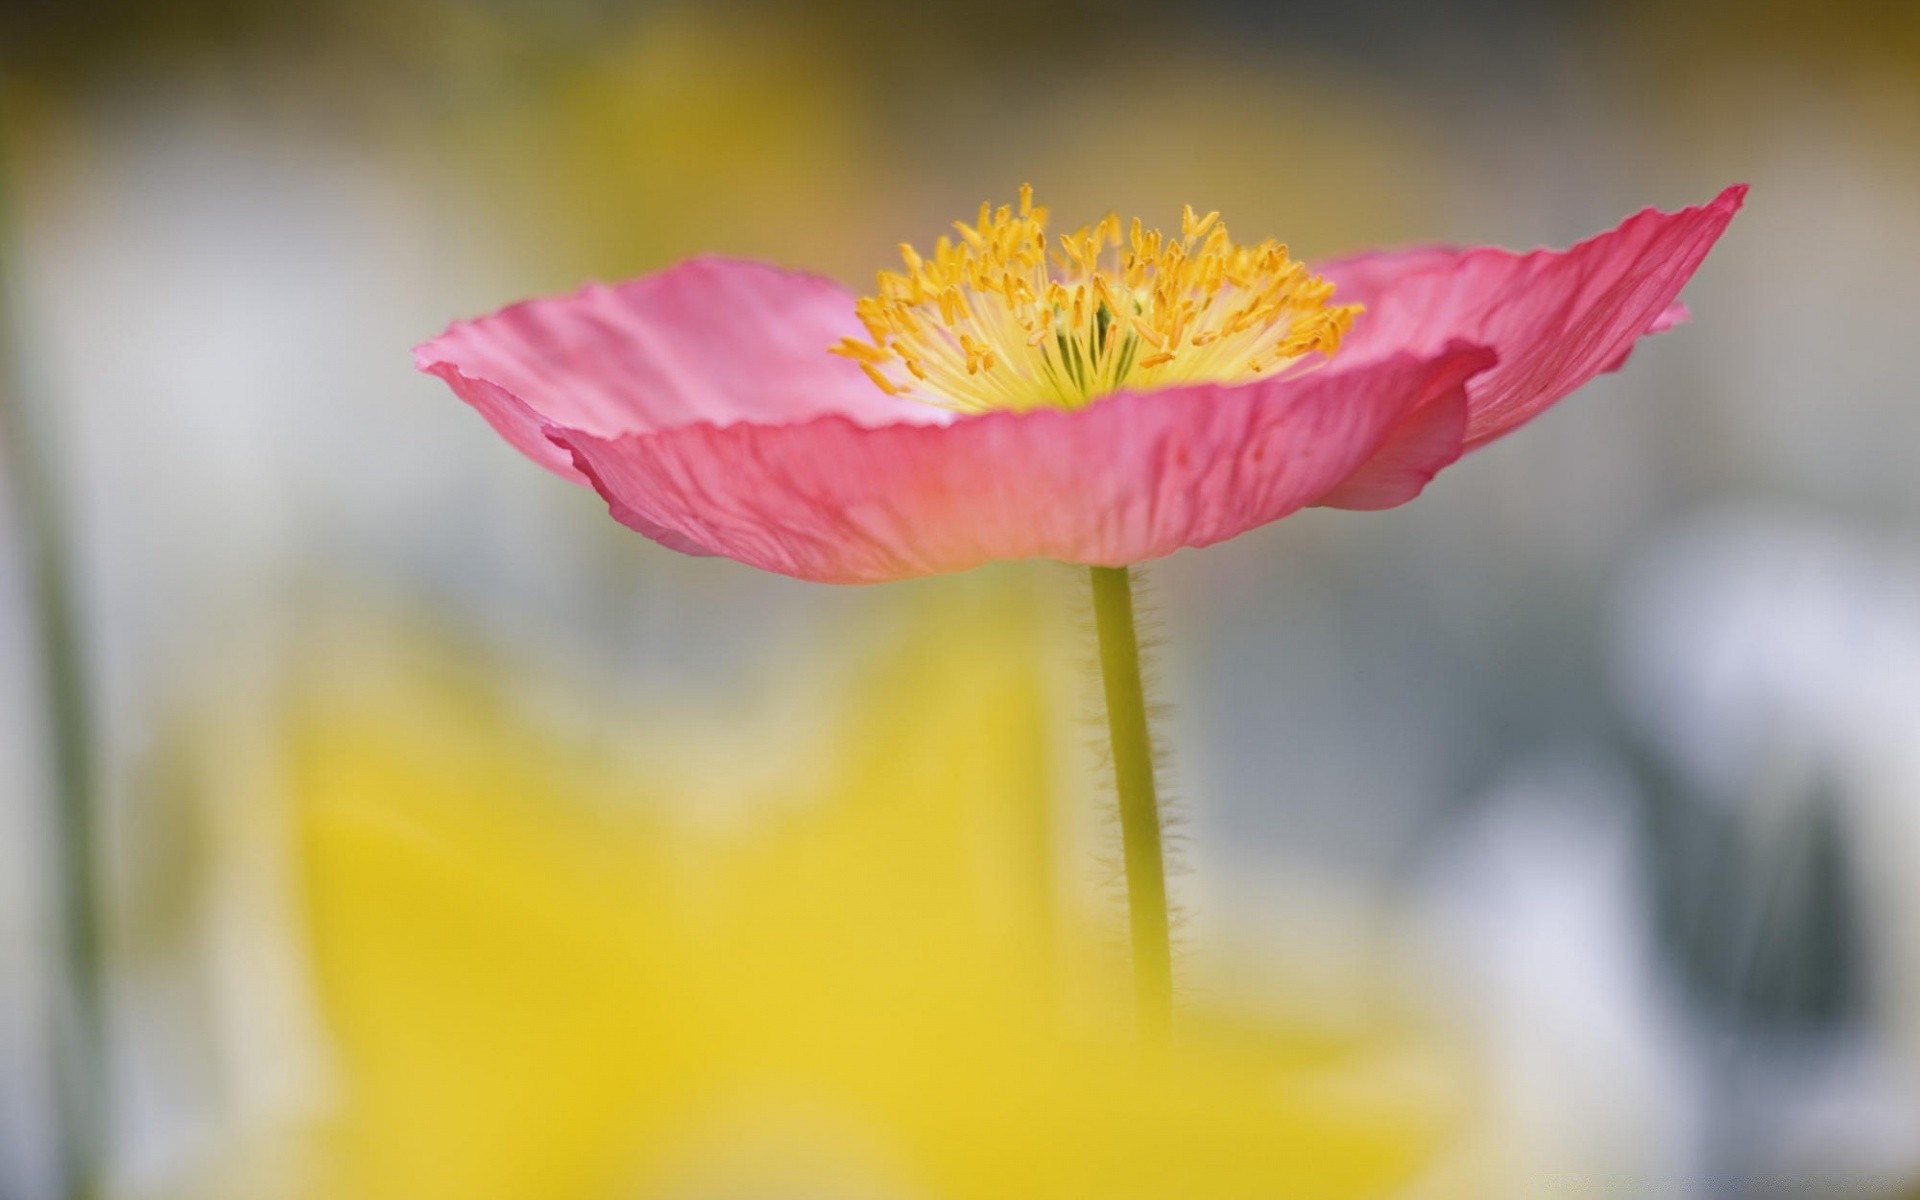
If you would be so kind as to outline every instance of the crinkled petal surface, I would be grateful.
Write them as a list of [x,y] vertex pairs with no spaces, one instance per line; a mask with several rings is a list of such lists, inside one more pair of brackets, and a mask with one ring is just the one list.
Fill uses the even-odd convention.
[[476,320],[460,322],[413,352],[418,369],[441,377],[517,449],[557,473],[583,484],[569,453],[545,437],[546,426],[557,425],[602,437],[675,428],[698,422],[722,425],[745,421],[781,424],[834,413],[860,425],[945,422],[953,415],[928,405],[888,396],[874,387],[851,361],[825,353],[841,337],[865,337],[848,292],[828,279],[748,261],[707,257],[616,286],[591,285],[568,297],[524,302]]
[[1667,329],[1686,318],[1675,299],[1743,203],[1747,188],[1736,184],[1705,205],[1668,213],[1647,209],[1617,227],[1563,251],[1512,252],[1499,249],[1431,247],[1363,255],[1319,266],[1343,302],[1359,302],[1367,308],[1340,351],[1340,361],[1433,351],[1459,340],[1493,348],[1499,364],[1469,383],[1466,446],[1469,450],[1509,432],[1596,376],[1621,366],[1638,338]]
[[786,426],[709,424],[608,438],[565,428],[550,428],[623,523],[669,545],[720,555],[784,574],[824,582],[872,582],[962,570],[993,560],[1045,557],[1086,564],[1128,564],[1224,540],[1311,504],[1352,477],[1416,411],[1452,409],[1454,437],[1427,440],[1420,482],[1460,453],[1467,379],[1493,363],[1483,348],[1457,345],[1430,357],[1396,356],[1359,366],[1242,386],[1206,386],[1114,395],[1083,409],[988,413],[937,426],[864,427],[840,415]]

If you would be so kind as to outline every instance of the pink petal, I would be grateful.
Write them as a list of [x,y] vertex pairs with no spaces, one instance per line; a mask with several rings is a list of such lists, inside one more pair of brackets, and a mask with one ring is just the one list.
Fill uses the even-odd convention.
[[1339,355],[1342,363],[1404,353],[1429,354],[1456,340],[1490,346],[1499,356],[1498,365],[1469,383],[1466,445],[1470,450],[1514,429],[1598,374],[1619,368],[1639,337],[1666,329],[1686,318],[1675,298],[1742,205],[1746,186],[1727,187],[1712,203],[1669,214],[1649,209],[1627,219],[1619,227],[1563,251],[1538,250],[1524,255],[1489,247],[1466,249],[1435,247],[1357,256],[1319,268],[1336,284],[1336,298],[1367,305]]
[[826,352],[841,336],[865,337],[848,292],[830,280],[743,260],[702,258],[617,286],[591,285],[568,297],[528,301],[476,320],[460,322],[414,350],[417,368],[440,376],[521,452],[565,477],[584,483],[569,455],[545,438],[544,427],[555,424],[607,438],[702,423],[787,422],[834,414],[866,426],[903,422],[940,423],[951,415],[925,404],[887,396],[872,385],[853,362]]
[[[873,582],[967,569],[992,560],[1046,557],[1086,564],[1127,564],[1226,539],[1286,515],[1336,489],[1401,431],[1401,418],[1425,409],[1462,408],[1466,380],[1494,362],[1485,349],[1459,344],[1432,356],[1395,355],[1350,369],[1335,368],[1238,387],[1205,386],[1115,395],[1078,411],[993,412],[938,425],[866,427],[846,414],[789,424],[696,424],[655,432],[603,433],[581,428],[550,429],[624,524],[677,549],[725,556],[778,573],[824,582]],[[1433,460],[1436,422],[1417,437]]]
[[1380,446],[1354,473],[1314,502],[1318,506],[1357,510],[1377,510],[1395,507],[1416,498],[1440,470],[1458,460],[1465,451],[1464,438],[1468,415],[1467,389],[1461,387],[1419,407],[1396,422]]

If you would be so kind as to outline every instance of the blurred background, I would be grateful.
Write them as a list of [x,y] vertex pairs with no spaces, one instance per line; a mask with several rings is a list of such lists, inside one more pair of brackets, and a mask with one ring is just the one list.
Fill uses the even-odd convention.
[[[1920,1195],[1920,445],[1920,9],[1907,2],[1551,2],[904,4],[555,0],[5,0],[0,35],[0,1197],[537,1199],[621,1197],[1909,1197]],[[1744,179],[1752,199],[1686,294],[1695,320],[1393,513],[1314,512],[1154,567],[1163,735],[1181,818],[1181,965],[1192,1036],[1173,1062],[1128,1070],[1124,987],[1077,572],[1029,563],[885,588],[827,589],[663,551],[608,521],[600,501],[524,463],[407,355],[453,317],[718,250],[822,270],[851,283],[1027,180],[1067,223],[1118,210],[1169,223],[1186,201],[1307,257],[1423,240],[1566,245],[1648,204],[1677,208]]]

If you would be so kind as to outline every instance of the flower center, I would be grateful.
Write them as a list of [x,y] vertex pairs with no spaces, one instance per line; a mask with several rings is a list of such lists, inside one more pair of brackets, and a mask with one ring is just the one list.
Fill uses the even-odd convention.
[[1144,229],[1136,217],[1125,231],[1117,214],[1060,237],[1049,253],[1046,207],[1033,205],[1031,187],[1021,187],[1019,207],[982,205],[976,224],[955,223],[960,241],[942,236],[928,258],[903,243],[904,272],[879,271],[876,292],[855,305],[872,342],[843,339],[830,352],[854,359],[883,391],[963,411],[1081,406],[1113,392],[1200,382],[1239,382],[1293,365],[1314,352],[1332,355],[1361,306],[1329,304],[1334,286],[1289,257],[1288,247],[1271,239],[1252,245],[1235,244],[1215,212],[1200,216],[1186,206],[1179,238]]

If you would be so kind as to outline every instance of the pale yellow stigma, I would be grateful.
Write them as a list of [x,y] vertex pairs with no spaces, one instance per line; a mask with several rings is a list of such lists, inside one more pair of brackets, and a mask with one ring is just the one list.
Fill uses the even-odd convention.
[[964,411],[1080,406],[1112,392],[1200,382],[1242,382],[1334,352],[1361,307],[1331,305],[1332,285],[1289,257],[1287,246],[1269,239],[1254,245],[1235,244],[1215,212],[1202,216],[1185,207],[1178,238],[1113,215],[1048,244],[1046,207],[1033,205],[1031,187],[1021,187],[1019,207],[982,205],[976,223],[956,222],[959,240],[941,237],[929,258],[902,244],[903,272],[880,271],[875,295],[858,300],[856,310],[872,341],[842,340],[831,352],[853,359],[885,391]]

